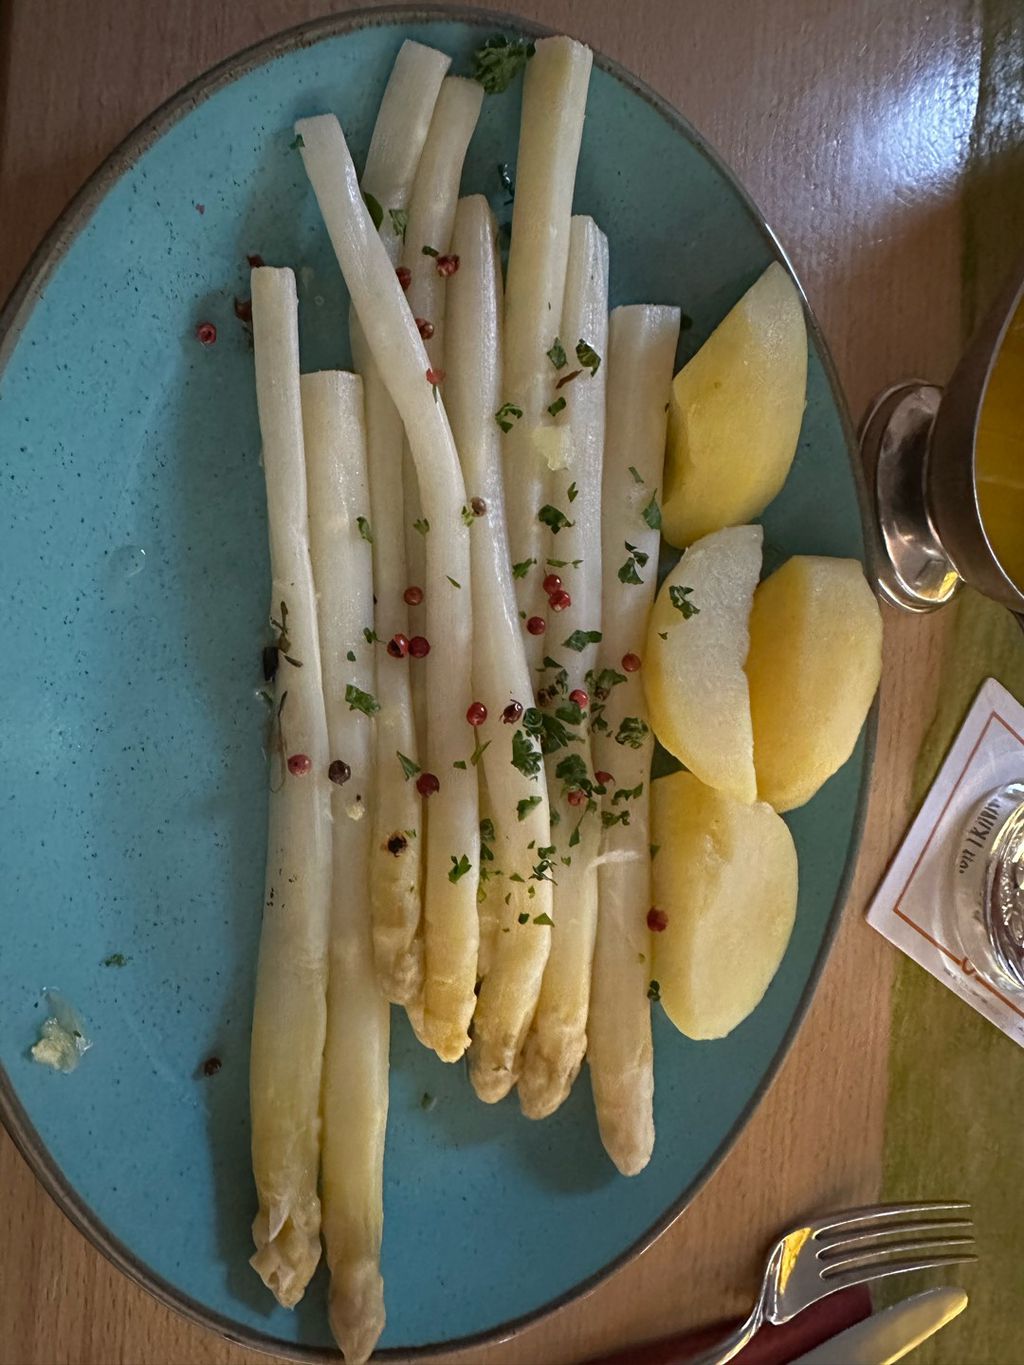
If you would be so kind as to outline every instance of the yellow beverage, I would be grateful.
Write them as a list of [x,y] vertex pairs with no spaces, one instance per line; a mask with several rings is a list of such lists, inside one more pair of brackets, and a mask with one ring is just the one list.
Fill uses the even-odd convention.
[[983,523],[993,550],[1003,569],[1019,589],[1024,593],[1024,306],[1023,302],[1018,308],[1004,338],[983,401],[976,440],[975,469],[979,506]]

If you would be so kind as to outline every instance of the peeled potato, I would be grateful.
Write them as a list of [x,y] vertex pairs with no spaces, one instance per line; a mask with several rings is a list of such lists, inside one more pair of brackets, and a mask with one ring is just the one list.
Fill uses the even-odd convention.
[[691,546],[663,583],[650,614],[643,670],[650,722],[660,742],[705,783],[748,803],[756,798],[756,785],[748,687],[744,667],[748,646],[748,618],[761,564],[762,529],[757,525],[722,529]]
[[750,623],[750,647],[747,660],[758,796],[782,812],[804,804],[850,756],[878,685],[881,667],[882,624],[878,605],[857,560],[795,555],[756,588]]
[[726,1036],[757,1007],[775,974],[787,947],[795,918],[798,892],[797,855],[790,832],[781,817],[766,803],[746,805],[706,786],[689,773],[677,773],[652,783],[652,837],[659,850],[653,861],[653,902],[667,922],[663,931],[653,933],[654,972],[664,1009],[679,1030],[693,1039],[711,1039]]
[[759,515],[782,488],[795,455],[806,400],[807,342],[803,308],[796,286],[780,264],[773,263],[735,306],[673,381],[663,503],[663,534],[670,543],[681,548],[722,527],[744,523]]

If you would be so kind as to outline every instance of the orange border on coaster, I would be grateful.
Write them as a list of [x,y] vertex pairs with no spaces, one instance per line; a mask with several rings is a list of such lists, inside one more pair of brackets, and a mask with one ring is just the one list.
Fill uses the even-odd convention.
[[982,986],[1019,1017],[1024,1020],[1024,1011],[985,979],[977,975],[967,956],[959,957],[900,909],[900,904],[906,895],[935,836],[953,800],[989,730],[992,721],[998,721],[1024,749],[1024,739],[997,711],[991,710],[941,811],[936,819],[893,908],[893,913],[913,929],[960,969],[965,976],[973,978]]

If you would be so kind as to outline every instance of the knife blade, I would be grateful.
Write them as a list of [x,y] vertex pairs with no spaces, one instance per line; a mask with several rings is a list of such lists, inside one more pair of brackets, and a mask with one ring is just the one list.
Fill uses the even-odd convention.
[[888,1365],[902,1358],[962,1312],[968,1301],[968,1295],[959,1288],[937,1287],[909,1297],[897,1304],[879,1311],[847,1329],[795,1360],[791,1365]]

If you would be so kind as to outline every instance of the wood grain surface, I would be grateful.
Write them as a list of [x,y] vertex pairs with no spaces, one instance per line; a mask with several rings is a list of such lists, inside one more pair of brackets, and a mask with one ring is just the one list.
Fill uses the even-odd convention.
[[[580,37],[632,69],[685,113],[736,170],[773,224],[823,326],[855,417],[877,389],[910,373],[945,380],[960,346],[961,188],[978,104],[980,0],[871,0],[831,5],[805,0],[516,0],[519,12]],[[879,1191],[893,951],[863,925],[860,912],[908,818],[913,762],[935,707],[948,621],[901,618],[887,611],[880,736],[867,831],[852,897],[816,999],[778,1079],[726,1162],[683,1217],[648,1252],[589,1296],[475,1360],[513,1365],[552,1365],[745,1310],[769,1236],[803,1211],[873,1198]],[[0,11],[0,294],[5,294],[68,197],[135,124],[184,83],[242,46],[340,6],[306,0],[6,0]],[[232,1365],[263,1360],[179,1319],[114,1270],[69,1225],[34,1181],[5,1135],[0,1138],[0,1361],[13,1365]]]

